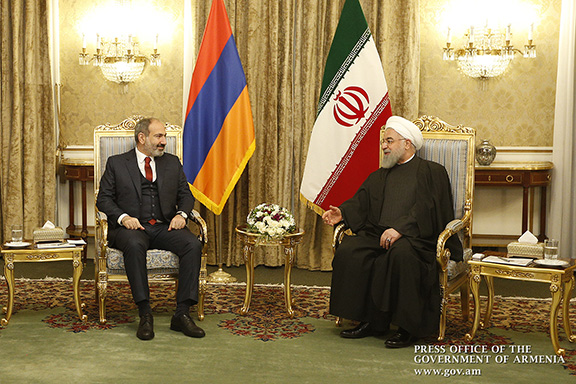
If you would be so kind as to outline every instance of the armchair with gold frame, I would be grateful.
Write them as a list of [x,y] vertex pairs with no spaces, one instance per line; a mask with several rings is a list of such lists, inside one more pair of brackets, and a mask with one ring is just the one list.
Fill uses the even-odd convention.
[[[107,286],[110,281],[128,281],[125,272],[123,255],[121,251],[110,247],[107,241],[108,225],[106,214],[96,209],[95,245],[96,249],[95,270],[96,294],[99,307],[99,319],[102,324],[106,323],[106,306]],[[123,153],[135,147],[134,130],[136,123],[145,116],[134,115],[115,125],[107,124],[98,126],[94,132],[94,164],[95,170],[94,184],[95,196],[98,195],[100,180],[104,172],[107,160],[110,156]],[[178,273],[178,257],[171,252],[163,250],[153,249],[147,251],[147,268],[150,281],[177,281]],[[176,125],[166,124],[166,151],[175,155],[182,159],[183,146],[182,141],[182,128]],[[203,252],[199,280],[199,298],[197,309],[199,321],[204,319],[204,300],[207,284],[206,256]],[[194,222],[197,228],[195,232],[204,247],[207,241],[207,227],[205,221],[195,209],[188,214],[190,222]]]
[[[424,115],[413,122],[420,128],[424,137],[424,145],[418,152],[419,157],[442,164],[446,169],[450,178],[454,203],[455,220],[447,224],[444,230],[439,236],[436,249],[436,256],[439,269],[439,278],[441,298],[441,310],[438,340],[444,340],[446,327],[446,308],[450,294],[460,290],[462,314],[465,321],[469,316],[469,302],[470,292],[468,276],[468,260],[472,257],[471,241],[472,209],[474,184],[475,150],[475,129],[466,127],[450,125],[436,117]],[[464,250],[464,260],[459,262],[450,259],[450,250],[444,246],[449,237],[456,233],[460,236]],[[334,230],[332,246],[334,253],[346,233],[352,235],[344,223],[340,223]],[[340,318],[336,321],[340,325]]]

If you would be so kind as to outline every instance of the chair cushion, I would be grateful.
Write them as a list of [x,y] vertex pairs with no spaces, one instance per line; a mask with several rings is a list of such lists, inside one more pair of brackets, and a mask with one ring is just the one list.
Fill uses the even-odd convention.
[[[178,272],[179,262],[177,255],[165,250],[153,249],[147,251],[147,256],[146,261],[149,274],[161,274],[176,273]],[[107,248],[107,268],[109,274],[125,274],[125,269],[123,253],[119,250],[114,248]]]
[[472,257],[473,251],[469,248],[465,248],[463,252],[463,261],[457,262],[453,260],[449,260],[447,268],[448,280],[450,280],[460,275],[461,273],[466,271],[468,267],[468,262]]
[[456,218],[460,218],[464,215],[465,196],[467,176],[467,160],[468,142],[464,140],[427,139],[417,154],[422,158],[436,162],[444,165],[449,176],[451,182],[455,215]]

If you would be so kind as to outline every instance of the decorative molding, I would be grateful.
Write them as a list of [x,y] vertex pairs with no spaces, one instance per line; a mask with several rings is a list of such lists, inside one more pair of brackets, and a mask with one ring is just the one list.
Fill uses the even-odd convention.
[[524,272],[512,270],[506,270],[496,269],[495,272],[497,274],[514,277],[526,279],[532,279],[536,276],[532,273],[528,272]]
[[[147,116],[139,115],[133,115],[124,120],[118,124],[113,124],[107,123],[96,127],[95,130],[100,131],[111,131],[130,130],[134,130],[137,123],[143,119]],[[182,129],[181,127],[173,124],[165,123],[166,131],[181,131]]]
[[453,126],[443,121],[437,117],[424,115],[419,118],[413,121],[415,125],[419,127],[421,131],[426,132],[442,132],[465,133],[474,134],[476,129],[468,127],[464,127],[463,125]]

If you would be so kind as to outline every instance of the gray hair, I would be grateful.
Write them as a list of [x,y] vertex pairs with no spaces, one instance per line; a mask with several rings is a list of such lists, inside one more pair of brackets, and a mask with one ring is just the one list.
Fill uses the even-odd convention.
[[139,133],[143,133],[147,137],[149,134],[149,127],[153,120],[154,121],[159,121],[159,119],[152,117],[148,118],[144,118],[139,121],[138,122],[135,127],[134,133],[134,137],[137,144],[138,142],[138,137]]

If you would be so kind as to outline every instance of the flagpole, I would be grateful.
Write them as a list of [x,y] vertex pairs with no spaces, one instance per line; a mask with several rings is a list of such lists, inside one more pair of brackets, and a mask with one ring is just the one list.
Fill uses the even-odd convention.
[[222,257],[222,222],[221,215],[217,215],[217,226],[216,231],[217,243],[216,252],[218,264],[218,270],[212,273],[208,276],[207,281],[213,283],[229,283],[236,282],[237,279],[226,272],[222,268],[223,264]]

